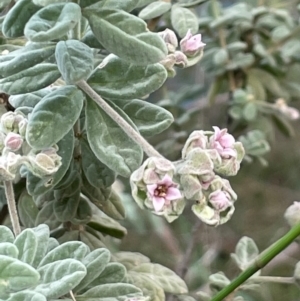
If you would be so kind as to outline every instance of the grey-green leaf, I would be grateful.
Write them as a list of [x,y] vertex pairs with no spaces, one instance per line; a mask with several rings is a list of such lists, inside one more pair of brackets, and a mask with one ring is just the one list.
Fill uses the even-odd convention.
[[168,11],[171,7],[172,6],[170,2],[158,1],[154,1],[140,11],[139,16],[142,19],[146,20],[156,18],[162,15]]
[[75,83],[80,80],[86,80],[93,70],[94,69],[93,54],[92,49],[88,46],[81,42],[76,40],[58,41],[55,52],[56,62],[57,60],[58,67],[63,77],[67,84]]
[[62,296],[67,293],[79,284],[81,280],[85,277],[86,273],[86,269],[84,265],[80,262],[74,259],[64,259],[47,264],[38,269],[38,271],[41,276],[41,280],[39,285],[35,289],[35,291],[43,294],[48,298],[58,298]]
[[2,27],[2,31],[5,36],[10,38],[19,37],[24,35],[23,31],[26,24],[31,17],[36,12],[40,9],[40,7],[36,5],[30,0],[19,0],[9,11],[5,17]]
[[174,120],[174,119],[171,113],[165,109],[156,105],[150,103],[146,101],[135,99],[131,100],[119,99],[112,101],[119,107],[127,114],[137,127],[139,131],[142,135],[149,136],[155,135],[160,133],[169,127]]
[[108,263],[110,259],[110,253],[107,249],[101,248],[102,249],[97,249],[88,254],[82,261],[82,263],[86,266],[87,274],[86,276],[74,290],[74,292],[78,292],[85,288],[101,274],[104,270]]
[[79,117],[83,106],[83,101],[84,97],[82,92],[75,86],[65,86],[50,93],[39,102],[34,108],[32,113],[29,118],[26,134],[26,139],[30,146],[36,149],[41,149],[49,147],[61,140],[72,128],[76,121]]
[[114,99],[130,99],[143,97],[159,89],[167,79],[167,70],[160,64],[154,64],[146,66],[139,66],[121,59],[118,57],[113,55],[109,55],[91,76],[88,81],[92,88],[103,97]]
[[83,243],[79,241],[72,241],[61,244],[57,247],[49,252],[42,260],[39,265],[39,268],[49,263],[69,258],[79,260],[77,261],[82,261],[83,259],[89,251],[89,248]]
[[167,54],[167,48],[162,38],[155,33],[147,31],[146,23],[138,17],[120,10],[112,9],[96,9],[92,7],[88,7],[83,10],[83,14],[89,21],[92,30],[99,41],[107,50],[132,63],[142,65],[146,65],[156,63],[165,58]]
[[17,247],[13,244],[8,242],[0,242],[0,255],[3,255],[8,256],[14,258],[18,258],[18,256],[19,252]]
[[33,263],[38,247],[37,245],[38,243],[37,237],[32,229],[26,229],[20,233],[15,240],[14,244],[15,244],[19,251],[19,253],[18,257],[21,261],[26,263],[30,265]]
[[34,268],[27,264],[22,262],[19,260],[8,256],[0,255],[0,291],[6,288],[8,290],[21,290],[35,285],[38,283],[40,276],[38,272]]
[[21,221],[24,226],[28,228],[36,226],[35,225],[35,221],[39,212],[39,211],[35,203],[30,195],[25,191],[20,195],[18,202],[18,210],[20,218]]
[[43,63],[35,66],[2,79],[0,79],[0,90],[10,95],[20,94],[32,92],[42,89],[50,85],[56,81],[60,76],[60,72],[55,64]]
[[54,201],[50,201],[50,202],[45,203],[39,212],[36,218],[35,225],[37,226],[40,224],[46,224],[48,225],[50,230],[54,230],[58,227],[60,226],[61,222],[57,220],[56,216],[54,212]]
[[[90,146],[97,158],[111,169],[125,177],[129,177],[131,173],[139,167],[142,162],[143,154],[141,147],[131,140],[120,126],[113,120],[91,99],[87,99],[86,110],[86,126],[88,139]],[[132,126],[134,126],[129,118],[124,113],[122,117],[127,119],[126,121]],[[116,106],[114,109],[119,113]]]
[[45,42],[60,38],[61,37],[68,33],[68,31],[74,28],[76,24],[80,21],[81,15],[81,10],[80,6],[75,3],[63,3],[51,4],[45,7],[38,12],[32,16],[26,25],[24,31],[26,38],[34,42]]
[[39,293],[37,293],[33,291],[25,290],[27,291],[21,291],[10,295],[10,297],[6,300],[9,301],[47,301],[46,297],[43,295]]
[[172,6],[171,15],[171,19],[172,25],[174,28],[178,33],[181,38],[185,36],[189,29],[190,29],[192,34],[196,34],[198,31],[198,19],[197,17],[190,9],[182,7],[178,5],[174,5]]
[[13,243],[14,241],[14,236],[12,232],[8,227],[1,225],[0,226],[0,242],[6,242]]

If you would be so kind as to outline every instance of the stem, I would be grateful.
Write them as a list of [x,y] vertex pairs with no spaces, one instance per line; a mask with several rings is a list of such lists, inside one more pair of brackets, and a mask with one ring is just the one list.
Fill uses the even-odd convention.
[[80,80],[76,85],[80,88],[92,99],[118,124],[131,139],[141,146],[145,153],[150,157],[161,157],[163,156],[159,153],[129,124],[112,108],[92,89],[86,81]]
[[291,284],[295,284],[295,282],[294,277],[284,277],[266,276],[257,276],[252,278],[251,277],[251,281],[257,282],[260,283],[267,282],[278,283]]
[[13,186],[12,181],[3,181],[4,185],[5,193],[7,201],[9,212],[10,218],[15,236],[16,236],[21,233],[21,229],[18,216],[15,199],[14,194]]
[[280,239],[259,255],[258,256],[253,264],[250,266],[226,287],[219,292],[218,294],[213,297],[210,301],[221,301],[236,289],[243,283],[248,279],[255,273],[262,268],[289,245],[300,235],[300,224],[297,224],[286,234]]

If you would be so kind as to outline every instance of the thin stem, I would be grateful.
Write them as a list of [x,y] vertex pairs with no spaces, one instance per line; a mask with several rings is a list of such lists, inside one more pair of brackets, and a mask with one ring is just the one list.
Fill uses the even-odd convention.
[[16,205],[14,193],[12,181],[4,181],[4,185],[5,193],[7,201],[9,212],[10,218],[15,236],[16,236],[21,233],[21,229],[18,215]]
[[249,267],[227,286],[211,299],[210,301],[221,301],[230,294],[254,274],[261,269],[296,239],[300,234],[300,224],[297,224],[286,234],[280,239],[259,255],[258,256],[253,264]]
[[70,291],[69,292],[69,293],[71,297],[72,300],[75,301],[76,301],[75,297],[72,290]]
[[251,277],[251,281],[258,282],[258,283],[269,282],[275,283],[290,284],[295,284],[295,282],[294,277],[284,277],[266,276],[257,276],[252,278]]
[[129,124],[112,108],[90,87],[86,81],[82,80],[76,83],[78,87],[79,87],[96,102],[99,106],[101,108],[119,125],[130,138],[140,145],[146,154],[150,157],[161,157],[163,156],[159,153]]

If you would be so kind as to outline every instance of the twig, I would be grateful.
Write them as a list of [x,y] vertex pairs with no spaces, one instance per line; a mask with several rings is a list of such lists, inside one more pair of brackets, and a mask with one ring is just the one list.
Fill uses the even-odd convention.
[[4,181],[4,186],[7,203],[9,211],[10,218],[15,236],[17,236],[19,233],[20,235],[21,229],[19,219],[16,206],[12,181]]
[[69,293],[71,297],[72,300],[75,301],[76,301],[75,297],[71,289],[69,292]]
[[141,146],[145,153],[150,157],[162,157],[162,155],[155,150],[135,129],[112,108],[92,89],[86,81],[82,80],[76,83],[79,88],[80,88],[93,100],[118,124],[131,139]]

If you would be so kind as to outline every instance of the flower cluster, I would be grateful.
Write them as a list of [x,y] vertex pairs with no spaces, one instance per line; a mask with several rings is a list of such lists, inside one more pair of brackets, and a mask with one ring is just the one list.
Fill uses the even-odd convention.
[[24,166],[36,176],[41,177],[53,174],[57,171],[61,164],[61,157],[57,155],[57,147],[55,146],[40,151],[34,150],[27,144],[25,137],[26,135],[27,119],[19,110],[14,112],[8,112],[2,115],[0,121],[0,150],[1,154],[0,161],[0,181],[8,181],[17,179],[20,175],[20,169],[22,165]]
[[192,208],[193,212],[205,223],[216,226],[229,220],[234,211],[234,203],[237,198],[237,196],[231,187],[229,181],[220,177],[219,175],[231,176],[236,175],[240,167],[240,165],[245,153],[241,142],[236,142],[233,136],[227,133],[227,129],[220,130],[218,127],[213,127],[214,132],[208,131],[195,131],[190,135],[185,144],[182,151],[182,160],[173,163],[163,158],[148,158],[141,167],[132,174],[131,179],[132,195],[136,202],[143,208],[147,208],[151,210],[156,214],[165,216],[170,222],[178,217],[182,212],[187,201],[194,201]]
[[162,38],[166,44],[169,53],[167,57],[161,62],[165,67],[169,73],[170,76],[175,76],[176,73],[174,69],[174,65],[178,67],[183,68],[189,67],[199,62],[202,57],[203,53],[203,49],[206,44],[203,43],[201,39],[201,34],[192,35],[191,30],[189,30],[184,38],[180,42],[180,50],[176,50],[178,46],[178,40],[176,35],[171,29],[167,29],[164,31],[158,33]]

